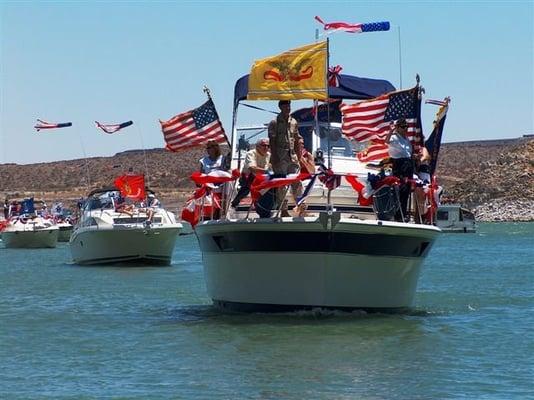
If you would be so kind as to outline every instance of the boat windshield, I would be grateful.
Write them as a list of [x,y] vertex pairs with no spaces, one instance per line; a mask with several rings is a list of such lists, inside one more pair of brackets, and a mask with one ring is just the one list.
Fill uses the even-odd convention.
[[[318,149],[322,150],[324,154],[327,154],[329,144],[332,156],[354,158],[357,152],[362,151],[365,147],[365,143],[362,143],[349,140],[342,135],[340,123],[327,124],[323,122],[319,127],[319,135],[317,135],[315,127],[310,123],[301,123],[299,126],[299,134],[303,137],[305,149],[312,153]],[[242,127],[237,127],[238,147],[242,159],[247,151],[254,148],[255,143],[262,138],[268,138],[267,125],[258,125],[260,126]]]

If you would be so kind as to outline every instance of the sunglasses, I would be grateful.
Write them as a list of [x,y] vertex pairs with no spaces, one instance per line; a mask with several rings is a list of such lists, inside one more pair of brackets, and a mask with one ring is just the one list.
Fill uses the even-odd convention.
[[270,147],[270,145],[268,144],[260,144],[261,147]]

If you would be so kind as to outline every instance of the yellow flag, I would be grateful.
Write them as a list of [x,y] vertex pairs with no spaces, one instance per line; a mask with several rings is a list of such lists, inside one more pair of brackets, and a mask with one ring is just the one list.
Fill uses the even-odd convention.
[[255,61],[250,72],[247,99],[252,100],[280,100],[311,99],[326,100],[328,96],[327,71],[328,41],[321,42],[289,50],[281,54]]

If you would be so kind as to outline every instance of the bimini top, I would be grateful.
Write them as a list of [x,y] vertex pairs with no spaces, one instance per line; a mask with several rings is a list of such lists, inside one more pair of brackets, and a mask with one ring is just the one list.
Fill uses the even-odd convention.
[[[328,87],[329,97],[335,99],[363,100],[373,98],[392,91],[395,91],[395,87],[388,81],[379,79],[364,78],[348,75],[340,74],[338,77],[339,87]],[[248,83],[249,75],[245,75],[236,82],[234,90],[234,111],[240,101],[246,99],[248,92]]]

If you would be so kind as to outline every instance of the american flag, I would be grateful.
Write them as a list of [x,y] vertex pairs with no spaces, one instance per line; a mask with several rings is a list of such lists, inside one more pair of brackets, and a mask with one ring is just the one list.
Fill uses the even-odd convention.
[[379,139],[384,140],[391,128],[391,122],[398,119],[402,118],[406,119],[408,126],[408,137],[414,136],[417,128],[417,123],[420,107],[420,102],[418,96],[418,88],[417,86],[412,89],[385,94],[376,98],[353,104],[341,104],[340,109],[343,117],[342,124],[342,131],[347,137],[360,142]]
[[37,119],[38,123],[33,127],[38,131],[42,129],[51,129],[68,127],[72,126],[72,122],[60,123],[52,123]]
[[361,162],[367,163],[375,161],[380,161],[385,158],[389,157],[389,146],[382,140],[380,141],[371,141],[367,147],[367,148],[357,154],[357,159]]
[[349,105],[344,103],[340,107],[343,116],[342,131],[347,137],[360,142],[370,141],[368,148],[358,154],[359,161],[366,162],[381,160],[388,156],[388,146],[384,141],[387,135],[393,128],[392,121],[402,118],[406,119],[408,126],[408,138],[414,146],[419,146],[420,128],[420,123],[419,119],[421,103],[418,92],[419,88],[417,86],[411,89],[389,93],[376,98]]
[[101,129],[106,133],[111,134],[116,132],[120,130],[133,124],[133,121],[129,121],[119,124],[102,124],[97,121],[95,121],[96,126]]
[[171,151],[176,151],[192,147],[200,146],[205,144],[210,140],[214,140],[220,143],[226,142],[227,140],[223,127],[220,121],[214,105],[210,98],[206,103],[195,109],[179,114],[167,121],[160,121],[163,134],[167,149]]
[[318,16],[315,16],[315,19],[323,25],[325,31],[329,30],[333,30],[342,31],[350,33],[357,33],[379,31],[388,31],[390,28],[390,23],[387,21],[382,22],[366,23],[360,23],[354,24],[343,22],[338,22],[324,23],[322,19]]

